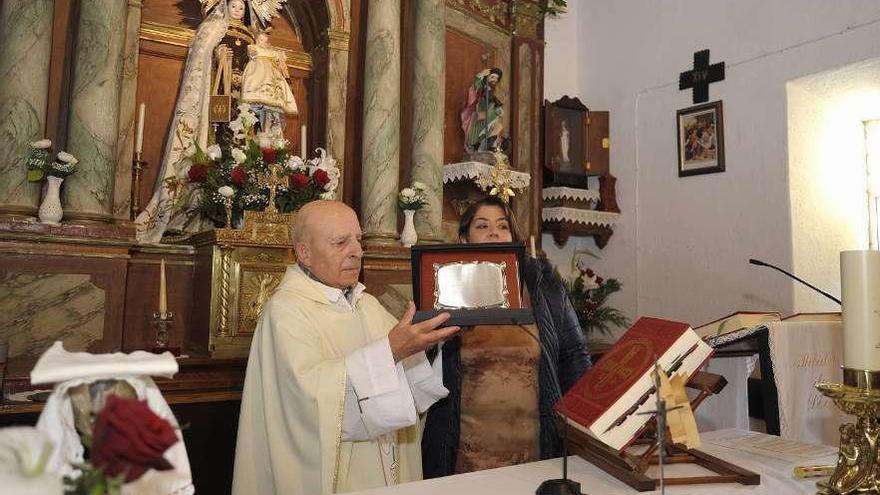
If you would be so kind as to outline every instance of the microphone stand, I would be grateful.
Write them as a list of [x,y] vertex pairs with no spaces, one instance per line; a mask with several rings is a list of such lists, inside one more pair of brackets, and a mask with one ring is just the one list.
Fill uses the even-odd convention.
[[841,300],[792,274],[776,266],[750,257],[749,263],[755,265],[768,267],[778,271],[784,274],[806,286],[821,294],[839,305],[841,304]]

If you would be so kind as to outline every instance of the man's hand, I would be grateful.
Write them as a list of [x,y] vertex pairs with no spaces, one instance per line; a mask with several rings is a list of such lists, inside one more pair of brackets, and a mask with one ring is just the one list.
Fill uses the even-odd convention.
[[399,361],[411,355],[424,350],[445,340],[452,336],[461,329],[457,326],[438,328],[451,317],[449,313],[442,313],[428,320],[413,324],[412,319],[416,310],[414,304],[410,301],[404,314],[400,321],[388,334],[389,343],[395,362]]

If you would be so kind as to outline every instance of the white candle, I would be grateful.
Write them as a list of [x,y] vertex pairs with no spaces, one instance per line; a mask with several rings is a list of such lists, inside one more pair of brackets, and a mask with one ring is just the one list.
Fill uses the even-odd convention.
[[307,159],[307,132],[306,125],[302,124],[301,127],[301,155],[304,161]]
[[880,371],[880,251],[872,250],[842,251],[840,255],[841,265],[842,309],[844,328],[844,367],[850,369]]
[[166,282],[165,261],[163,257],[160,264],[160,277],[159,300],[159,311],[161,319],[166,319],[167,313],[167,297]]
[[139,107],[138,125],[137,126],[136,138],[135,151],[138,153],[142,153],[143,149],[143,132],[144,128],[145,108],[145,104],[141,103]]
[[537,257],[536,252],[535,239],[534,235],[530,235],[530,249],[532,259]]

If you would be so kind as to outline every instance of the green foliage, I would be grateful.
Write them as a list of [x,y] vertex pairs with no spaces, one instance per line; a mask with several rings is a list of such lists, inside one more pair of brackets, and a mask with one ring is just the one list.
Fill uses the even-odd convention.
[[81,470],[82,475],[75,479],[71,476],[64,476],[64,495],[120,495],[122,491],[122,487],[124,480],[124,476],[110,477],[106,477],[101,469],[96,468],[88,463],[76,465],[75,467]]
[[567,10],[567,0],[547,0],[546,5],[542,7],[542,12],[545,16],[552,17],[556,17],[566,12]]
[[580,276],[566,283],[571,301],[585,335],[610,335],[614,327],[628,327],[631,321],[620,310],[606,305],[609,296],[621,290],[622,286],[617,279],[602,279],[587,268]]

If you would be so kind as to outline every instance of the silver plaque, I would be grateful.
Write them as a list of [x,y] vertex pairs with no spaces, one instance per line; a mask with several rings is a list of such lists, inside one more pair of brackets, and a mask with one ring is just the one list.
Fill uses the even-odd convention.
[[459,261],[448,263],[434,263],[433,267],[435,283],[434,298],[434,310],[475,309],[509,308],[507,283],[505,272],[507,266],[506,262],[495,262],[483,261],[463,262]]

